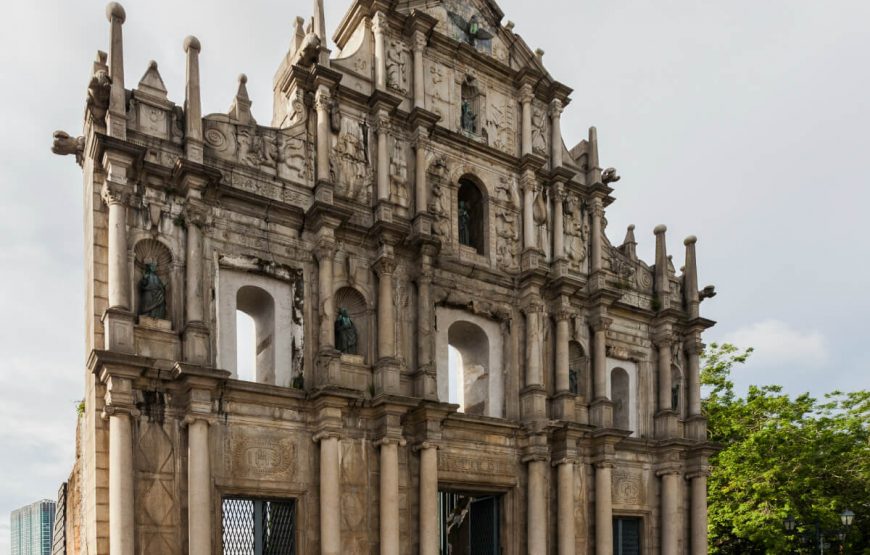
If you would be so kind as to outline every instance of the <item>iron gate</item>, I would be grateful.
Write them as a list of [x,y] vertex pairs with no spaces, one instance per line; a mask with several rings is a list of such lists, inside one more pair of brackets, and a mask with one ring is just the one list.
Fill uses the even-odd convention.
[[284,501],[275,501],[244,498],[224,498],[222,505],[222,531],[224,555],[296,555],[296,500]]

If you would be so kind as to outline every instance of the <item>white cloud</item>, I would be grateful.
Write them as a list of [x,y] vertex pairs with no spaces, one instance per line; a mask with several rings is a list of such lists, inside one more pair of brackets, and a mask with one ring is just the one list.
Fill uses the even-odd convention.
[[774,319],[768,319],[738,329],[724,336],[723,340],[743,348],[753,347],[755,351],[752,358],[754,362],[764,366],[794,365],[805,366],[816,366],[824,363],[829,359],[828,343],[824,335],[816,330],[806,331],[796,329],[785,322]]

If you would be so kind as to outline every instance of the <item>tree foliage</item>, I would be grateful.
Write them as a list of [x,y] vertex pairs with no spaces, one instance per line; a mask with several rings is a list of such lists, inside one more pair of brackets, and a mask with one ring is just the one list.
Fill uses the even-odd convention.
[[[780,386],[751,386],[745,396],[738,395],[731,379],[732,368],[747,361],[753,349],[743,351],[732,345],[712,345],[706,350],[702,378],[707,394],[704,403],[711,439],[722,445],[722,450],[712,457],[713,472],[709,482],[709,521],[711,554],[773,554],[802,552],[813,553],[812,547],[801,542],[801,533],[812,533],[816,522],[826,531],[840,528],[839,514],[847,507],[857,514],[843,549],[844,553],[870,554],[870,390],[848,393],[832,392],[819,401],[808,394],[792,397],[784,393]],[[801,523],[797,533],[788,536],[782,523],[791,514]],[[839,552],[840,545],[835,536],[829,539],[833,553]]]

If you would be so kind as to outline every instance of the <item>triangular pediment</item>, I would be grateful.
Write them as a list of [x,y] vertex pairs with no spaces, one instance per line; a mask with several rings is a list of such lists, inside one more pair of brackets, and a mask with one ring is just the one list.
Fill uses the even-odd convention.
[[138,84],[137,90],[150,96],[162,99],[167,99],[168,92],[159,72],[156,61],[151,61],[147,70]]

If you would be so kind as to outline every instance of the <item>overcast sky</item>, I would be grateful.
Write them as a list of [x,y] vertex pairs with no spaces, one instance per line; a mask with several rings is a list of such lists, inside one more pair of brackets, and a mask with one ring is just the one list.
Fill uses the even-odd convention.
[[[756,347],[757,355],[736,376],[738,384],[781,383],[792,393],[870,388],[867,359],[868,337],[870,246],[858,218],[870,205],[870,126],[869,3],[865,0],[732,0],[727,2],[590,0],[501,0],[500,6],[532,48],[542,48],[550,74],[576,90],[562,122],[569,148],[584,137],[590,124],[599,128],[602,164],[617,167],[624,178],[616,186],[617,201],[608,212],[610,240],[620,245],[628,224],[636,223],[640,256],[653,260],[653,227],[664,222],[677,267],[683,262],[682,239],[697,234],[701,283],[716,285],[720,295],[702,306],[704,315],[720,322],[705,338]],[[0,104],[7,116],[0,140],[0,184],[4,200],[0,208],[0,349],[4,363],[0,375],[0,552],[8,554],[9,510],[44,497],[54,498],[73,463],[75,404],[83,395],[83,263],[81,174],[73,159],[50,155],[51,133],[57,128],[79,135],[89,70],[97,49],[108,49],[108,29],[103,0],[12,2],[4,10],[4,31],[0,35]],[[173,101],[183,103],[183,37],[193,33],[201,39],[204,113],[226,111],[235,92],[237,74],[247,72],[255,118],[270,121],[272,77],[288,46],[295,15],[310,16],[311,1],[128,0],[125,44],[127,88],[135,86],[151,59],[157,60]],[[327,0],[329,35],[351,2]]]

